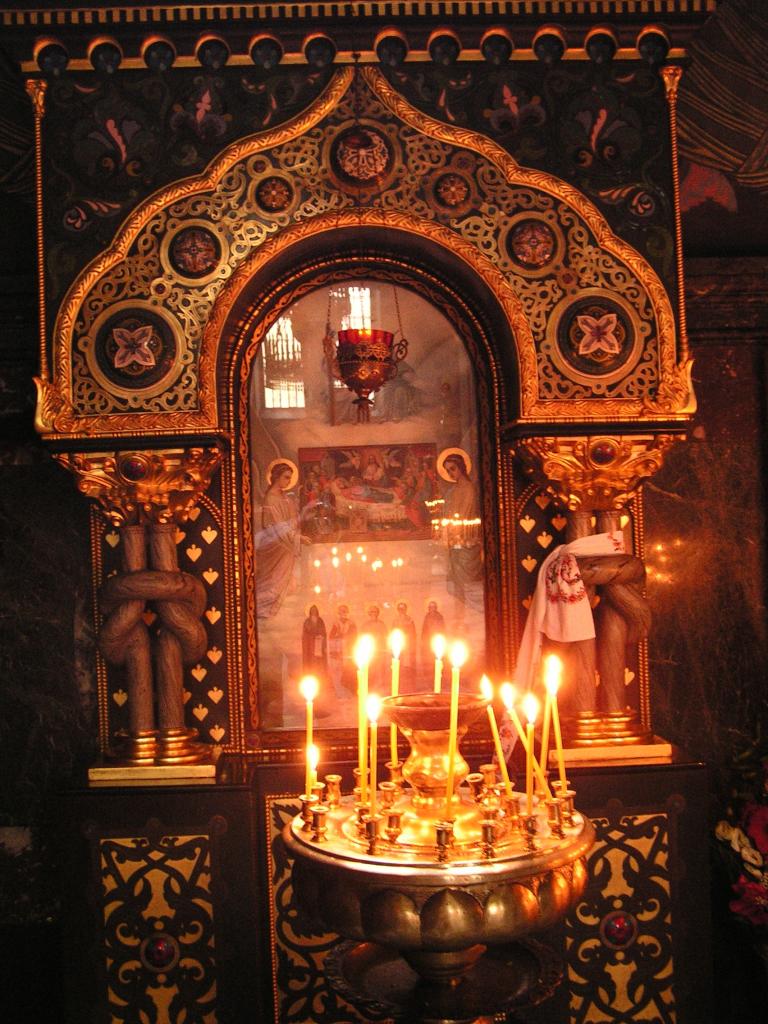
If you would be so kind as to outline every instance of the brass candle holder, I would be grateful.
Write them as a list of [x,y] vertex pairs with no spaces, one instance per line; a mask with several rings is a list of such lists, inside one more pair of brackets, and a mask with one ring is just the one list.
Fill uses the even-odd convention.
[[[306,810],[287,825],[282,836],[293,859],[294,894],[303,917],[354,942],[343,944],[335,972],[349,999],[380,1000],[375,978],[396,972],[398,1000],[410,1004],[408,1019],[431,1020],[439,1003],[445,1021],[468,1020],[499,1008],[486,1006],[487,1000],[518,1005],[533,1000],[541,969],[531,966],[531,948],[513,943],[560,920],[583,892],[587,880],[585,857],[595,840],[591,823],[572,807],[572,791],[523,809],[516,793],[511,800],[486,769],[482,783],[476,772],[464,786],[469,770],[456,742],[452,794],[448,800],[449,695],[423,692],[385,699],[382,712],[410,741],[411,752],[401,770],[405,785],[388,787],[375,823],[349,794],[321,815],[324,828],[307,828]],[[458,742],[489,704],[483,697],[462,695],[458,701]],[[492,972],[493,985],[483,980]]]

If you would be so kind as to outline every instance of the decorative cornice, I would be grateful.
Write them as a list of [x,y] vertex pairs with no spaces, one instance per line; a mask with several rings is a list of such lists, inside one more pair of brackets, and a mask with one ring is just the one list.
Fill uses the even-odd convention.
[[160,523],[185,521],[208,486],[213,473],[220,464],[222,453],[218,447],[99,453],[70,453],[54,455],[57,461],[76,476],[78,489],[97,502],[106,518],[115,526],[123,526],[141,522]]
[[7,28],[24,27],[49,31],[55,28],[96,28],[102,26],[149,24],[154,28],[159,24],[172,24],[182,27],[202,27],[222,21],[252,25],[276,20],[313,21],[326,18],[367,19],[449,18],[469,15],[499,18],[553,18],[577,15],[587,18],[668,17],[703,16],[716,10],[718,0],[675,0],[673,12],[669,0],[516,0],[507,0],[502,4],[487,0],[481,0],[468,4],[462,0],[366,0],[340,5],[329,0],[314,0],[314,2],[288,3],[195,4],[189,3],[170,4],[126,3],[104,7],[72,5],[48,8],[0,9],[0,23]]
[[666,450],[680,437],[666,434],[639,436],[619,436],[535,437],[521,439],[515,443],[514,450],[528,473],[539,477],[550,492],[570,511],[598,511],[621,510],[633,499],[642,481],[656,473],[661,466]]

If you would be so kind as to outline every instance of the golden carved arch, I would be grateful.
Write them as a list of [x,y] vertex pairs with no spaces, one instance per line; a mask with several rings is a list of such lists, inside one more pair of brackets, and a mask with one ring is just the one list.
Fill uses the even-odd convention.
[[[248,176],[248,160],[306,142],[327,153],[327,142],[318,137],[349,122],[353,70],[345,67],[336,74],[323,95],[309,109],[278,128],[244,138],[223,151],[202,175],[180,181],[149,198],[130,215],[112,244],[80,274],[63,300],[54,328],[53,380],[38,379],[37,429],[49,436],[221,433],[225,431],[217,401],[218,356],[222,327],[250,278],[269,261],[310,239],[357,226],[375,231],[390,229],[429,240],[437,249],[452,253],[491,291],[507,319],[517,350],[519,393],[509,412],[518,423],[684,421],[693,409],[689,362],[677,362],[674,316],[669,298],[657,275],[636,250],[612,233],[602,215],[582,193],[552,175],[522,167],[494,142],[479,133],[441,123],[411,107],[375,68],[359,70],[373,111],[388,119],[386,129],[403,135],[404,171],[398,188],[363,201],[339,188],[321,165],[318,171],[324,203],[277,217],[233,248],[231,262],[204,291],[179,281],[158,284],[149,267],[157,262],[163,217],[190,218],[208,203],[207,215],[221,218],[226,201],[224,183]],[[599,271],[605,296],[622,287],[645,331],[642,368],[624,392],[575,380],[550,382],[559,372],[549,351],[554,343],[546,328],[558,294],[554,283],[545,309],[534,286],[512,270],[500,248],[501,231],[488,211],[451,217],[421,197],[414,205],[403,175],[418,178],[412,154],[417,146],[436,148],[448,161],[463,152],[509,203],[530,196],[547,212],[579,227],[579,252],[569,241],[567,259],[593,260]],[[126,274],[125,265],[134,273],[133,293],[139,303],[183,306],[182,331],[199,335],[199,348],[184,382],[185,406],[176,401],[143,406],[132,396],[130,408],[106,400],[90,405],[74,398],[74,359],[90,319],[107,307],[116,275]],[[246,218],[243,209],[235,205],[227,222],[232,230]],[[497,221],[510,213],[498,207]],[[241,197],[244,204],[251,193],[245,188]]]

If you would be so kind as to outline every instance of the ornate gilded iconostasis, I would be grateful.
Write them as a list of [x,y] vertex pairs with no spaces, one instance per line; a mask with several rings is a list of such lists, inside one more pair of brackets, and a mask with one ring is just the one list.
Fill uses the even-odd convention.
[[[213,782],[215,763],[269,765],[268,800],[255,809],[261,871],[269,863],[272,960],[288,971],[304,958],[317,985],[325,947],[289,936],[290,892],[269,851],[306,742],[298,679],[311,670],[321,679],[316,724],[326,763],[347,762],[355,750],[355,636],[404,630],[403,691],[428,688],[435,665],[430,640],[439,631],[469,643],[468,678],[512,676],[541,565],[559,544],[601,533],[623,537],[622,560],[581,565],[602,622],[615,607],[613,647],[583,669],[578,698],[563,698],[574,746],[649,744],[653,736],[645,632],[626,623],[644,620],[642,482],[656,472],[695,411],[684,311],[676,143],[676,100],[686,37],[707,4],[682,4],[667,24],[649,24],[655,5],[615,5],[613,25],[570,16],[554,27],[532,3],[518,20],[421,11],[392,26],[374,4],[354,24],[321,5],[314,14],[240,8],[158,8],[152,28],[121,11],[94,10],[86,23],[65,12],[8,15],[20,52],[35,117],[40,319],[36,428],[91,503],[91,545],[101,754],[92,783],[185,779]],[[653,927],[662,935],[644,1005],[650,1012],[670,1001],[677,893],[666,857],[678,841],[674,785],[653,813],[635,777],[626,811],[601,818],[601,866],[613,879],[589,913],[601,921],[631,896],[614,879],[637,872],[637,892],[659,888]],[[370,393],[344,384],[342,341],[355,331],[390,332],[389,379]],[[224,830],[215,816],[182,836],[216,874]],[[591,979],[570,973],[570,1020],[597,1019]],[[623,984],[610,1012],[626,1012],[632,986]],[[480,730],[467,745],[479,758],[491,748]],[[384,687],[388,667],[381,657],[370,670]],[[589,944],[584,919],[568,941]],[[110,931],[111,956],[131,960]],[[147,800],[137,795],[129,818],[140,819]],[[110,981],[111,1013],[125,995]],[[165,858],[163,827],[153,826],[156,846]],[[114,851],[98,839],[102,870]]]
[[[488,646],[490,666],[511,670],[521,615],[542,557],[565,531],[564,510],[621,514],[641,479],[651,473],[692,408],[685,341],[674,325],[678,296],[669,118],[673,111],[678,72],[633,58],[622,73],[611,59],[617,40],[607,31],[590,36],[594,60],[564,62],[562,34],[544,30],[535,48],[546,57],[520,71],[491,48],[510,43],[501,31],[484,40],[491,60],[466,65],[453,61],[450,32],[431,40],[437,59],[427,67],[397,60],[400,36],[383,34],[375,66],[331,65],[332,40],[311,39],[309,67],[202,67],[30,79],[40,127],[41,235],[45,249],[45,313],[37,425],[111,517],[94,519],[94,563],[99,584],[121,563],[118,527],[135,520],[177,521],[177,551],[185,571],[204,580],[208,644],[185,672],[186,722],[229,751],[270,747],[269,725],[289,725],[259,705],[258,634],[274,625],[267,601],[258,609],[258,520],[273,461],[285,458],[297,471],[290,487],[306,508],[313,449],[330,446],[337,470],[351,444],[367,459],[383,435],[375,426],[397,421],[398,461],[413,443],[435,446],[408,456],[430,470],[423,494],[441,497],[434,461],[446,447],[466,445],[484,501],[485,597],[476,601],[496,642]],[[386,411],[386,389],[371,423],[362,429],[331,416],[320,342],[326,319],[350,315],[322,299],[361,274],[380,283],[376,302],[394,327],[396,296],[420,294],[433,309],[449,309],[458,338],[452,362],[468,350],[470,365],[437,379],[440,350],[418,352],[423,315],[410,307],[402,324],[418,363],[404,366],[393,388],[416,388],[431,423],[408,423],[408,410]],[[268,419],[288,422],[288,409],[258,416],[273,349],[312,289],[317,300],[296,334],[304,389],[310,398],[291,433],[265,429]],[[310,603],[309,547],[295,561],[304,587],[281,642],[283,683],[297,671],[301,619]],[[192,493],[203,491],[216,451],[223,464],[200,505],[167,503],[173,464],[208,462]],[[102,665],[103,741],[126,724],[129,703],[119,672]],[[441,408],[458,400],[466,422],[440,426]],[[151,509],[128,508],[147,487],[159,495]],[[414,593],[408,610],[423,616],[430,594]],[[373,539],[376,527],[354,531],[344,524],[348,540]],[[399,540],[425,525],[406,519],[407,529],[382,534]],[[394,610],[402,583],[377,595]],[[353,146],[361,128],[368,134],[364,160]],[[650,725],[640,687],[631,701]],[[521,466],[537,473],[537,484],[523,485]],[[139,453],[135,438],[151,439],[153,452]],[[336,591],[322,609],[326,620],[335,613]],[[56,55],[50,41],[38,53]]]

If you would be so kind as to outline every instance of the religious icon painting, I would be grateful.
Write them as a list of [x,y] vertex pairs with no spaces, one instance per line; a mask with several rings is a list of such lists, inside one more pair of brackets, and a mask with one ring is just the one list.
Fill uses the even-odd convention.
[[301,509],[308,536],[319,544],[333,536],[340,541],[395,540],[428,540],[431,534],[429,505],[438,493],[435,462],[435,444],[400,444],[300,449]]
[[[374,637],[376,652],[370,670],[370,686],[385,696],[389,683],[388,635],[397,626],[405,637],[399,683],[403,693],[432,689],[435,669],[431,641],[436,632],[464,640],[472,651],[465,678],[474,679],[485,659],[485,584],[476,395],[472,366],[458,331],[442,310],[421,295],[398,286],[398,301],[410,347],[395,376],[373,395],[370,422],[358,423],[353,392],[333,376],[323,344],[323,325],[330,319],[333,329],[388,327],[396,316],[391,281],[356,279],[336,281],[302,295],[271,324],[261,342],[251,373],[248,417],[250,441],[249,477],[253,503],[251,534],[254,570],[248,586],[255,636],[259,728],[272,731],[300,728],[305,708],[297,684],[309,672],[321,682],[314,709],[317,729],[343,729],[355,726],[356,685],[355,642],[364,632]],[[445,532],[435,525],[445,514],[462,519]]]

